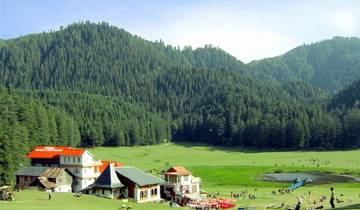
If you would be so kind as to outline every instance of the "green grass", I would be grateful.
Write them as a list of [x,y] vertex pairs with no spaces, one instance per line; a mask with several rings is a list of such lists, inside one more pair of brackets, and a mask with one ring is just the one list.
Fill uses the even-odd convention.
[[114,159],[129,165],[133,165],[145,169],[155,168],[160,169],[166,168],[170,165],[183,165],[188,167],[201,165],[212,166],[270,166],[287,167],[291,166],[302,167],[315,167],[331,169],[336,168],[345,168],[351,170],[360,168],[360,150],[348,151],[334,151],[330,152],[324,151],[305,152],[301,151],[277,152],[260,152],[244,150],[237,148],[230,149],[221,147],[213,147],[190,144],[179,145],[173,144],[161,144],[163,145],[136,147],[98,148],[91,150],[94,155],[102,159],[109,160]]
[[[260,152],[235,148],[212,147],[192,144],[162,144],[162,145],[138,147],[98,148],[90,150],[96,157],[103,160],[116,160],[146,170],[153,169],[164,170],[174,165],[181,165],[187,167],[196,175],[202,177],[202,189],[212,193],[219,192],[221,197],[228,197],[231,192],[239,192],[246,189],[258,196],[256,200],[241,199],[237,201],[239,206],[255,206],[259,209],[263,209],[268,205],[274,204],[279,205],[283,200],[293,208],[298,196],[303,195],[305,200],[318,198],[322,195],[329,195],[329,185],[308,185],[297,190],[291,194],[273,196],[270,191],[289,186],[285,183],[276,183],[261,181],[262,175],[267,172],[281,171],[285,172],[306,171],[320,171],[330,173],[345,173],[360,176],[360,150],[348,151],[335,151],[313,152],[298,151],[292,152]],[[72,209],[79,210],[115,209],[119,209],[123,203],[92,196],[85,196],[78,198],[68,193],[55,193],[51,201],[46,200],[47,196],[45,192],[31,191],[23,191],[16,194],[16,200],[12,202],[0,202],[0,209],[18,210],[27,209],[43,209],[66,210]],[[351,198],[354,204],[360,204],[360,183],[339,183],[330,185],[336,188],[337,194],[343,193],[346,201]],[[134,209],[170,209],[164,204],[139,204],[131,203]],[[327,201],[324,206],[329,207]],[[312,192],[309,198],[308,191]]]

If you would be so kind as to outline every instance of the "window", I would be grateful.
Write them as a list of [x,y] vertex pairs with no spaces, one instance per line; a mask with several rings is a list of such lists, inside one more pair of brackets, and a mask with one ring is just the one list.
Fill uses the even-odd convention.
[[73,162],[75,162],[75,157],[73,157]]
[[78,163],[80,163],[80,157],[76,158],[78,159]]
[[152,188],[151,191],[151,196],[156,196],[157,194],[157,188]]
[[29,181],[28,180],[28,177],[26,175],[25,177],[25,182]]
[[104,192],[104,188],[102,191],[103,196],[105,193]]
[[183,179],[186,183],[188,180],[188,176],[184,176]]
[[148,190],[147,189],[145,190],[140,191],[140,198],[143,199],[147,198],[148,194]]

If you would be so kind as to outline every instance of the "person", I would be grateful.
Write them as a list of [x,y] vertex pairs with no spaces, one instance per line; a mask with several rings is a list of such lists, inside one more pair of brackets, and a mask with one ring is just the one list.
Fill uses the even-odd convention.
[[50,188],[48,191],[47,189],[48,195],[48,200],[51,200],[52,196],[52,190]]
[[303,197],[301,196],[298,197],[298,202],[301,204],[303,201]]
[[330,188],[331,192],[330,202],[331,208],[335,208],[334,200],[335,198],[335,192],[333,187]]
[[294,210],[300,210],[301,208],[301,204],[302,203],[298,202]]

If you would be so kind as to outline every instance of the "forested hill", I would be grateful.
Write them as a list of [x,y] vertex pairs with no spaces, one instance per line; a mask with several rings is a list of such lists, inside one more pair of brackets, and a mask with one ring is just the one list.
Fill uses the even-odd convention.
[[44,106],[39,100],[25,99],[18,96],[12,92],[0,87],[0,185],[5,184],[9,184],[14,177],[13,175],[20,165],[27,162],[25,155],[30,149],[36,145],[66,145],[75,146],[80,144],[80,135],[77,123],[64,111],[51,106]]
[[331,107],[334,108],[360,108],[360,80],[359,80],[350,85],[342,91],[335,95],[332,100],[331,103]]
[[335,37],[332,39],[319,42],[313,44],[300,46],[280,56],[252,62],[248,67],[258,74],[263,74],[270,75],[277,79],[282,81],[295,80],[302,80],[310,83],[315,86],[325,90],[333,95],[360,78],[360,38],[349,38]]
[[194,50],[187,48],[182,50],[166,45],[162,42],[150,42],[115,27],[110,26],[106,23],[96,24],[87,22],[74,24],[54,32],[30,35],[6,41],[0,48],[0,83],[23,98],[40,100],[44,105],[52,105],[67,112],[79,125],[82,145],[147,145],[171,140],[178,141],[197,141],[219,145],[234,145],[267,148],[308,148],[312,149],[325,148],[357,147],[359,143],[347,144],[349,136],[344,136],[344,132],[352,133],[343,125],[345,113],[329,113],[326,106],[328,96],[322,91],[303,81],[280,82],[264,73],[253,76],[250,68],[220,49],[209,46]]

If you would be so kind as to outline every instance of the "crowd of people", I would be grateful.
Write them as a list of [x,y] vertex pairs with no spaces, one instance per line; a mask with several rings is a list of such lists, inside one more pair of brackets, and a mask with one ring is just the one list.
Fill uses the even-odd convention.
[[[254,200],[256,199],[256,195],[252,193],[250,193],[247,189],[245,190],[244,190],[239,193],[237,193],[231,192],[231,197],[237,199],[241,198],[246,199]],[[257,191],[256,189],[255,191]]]

